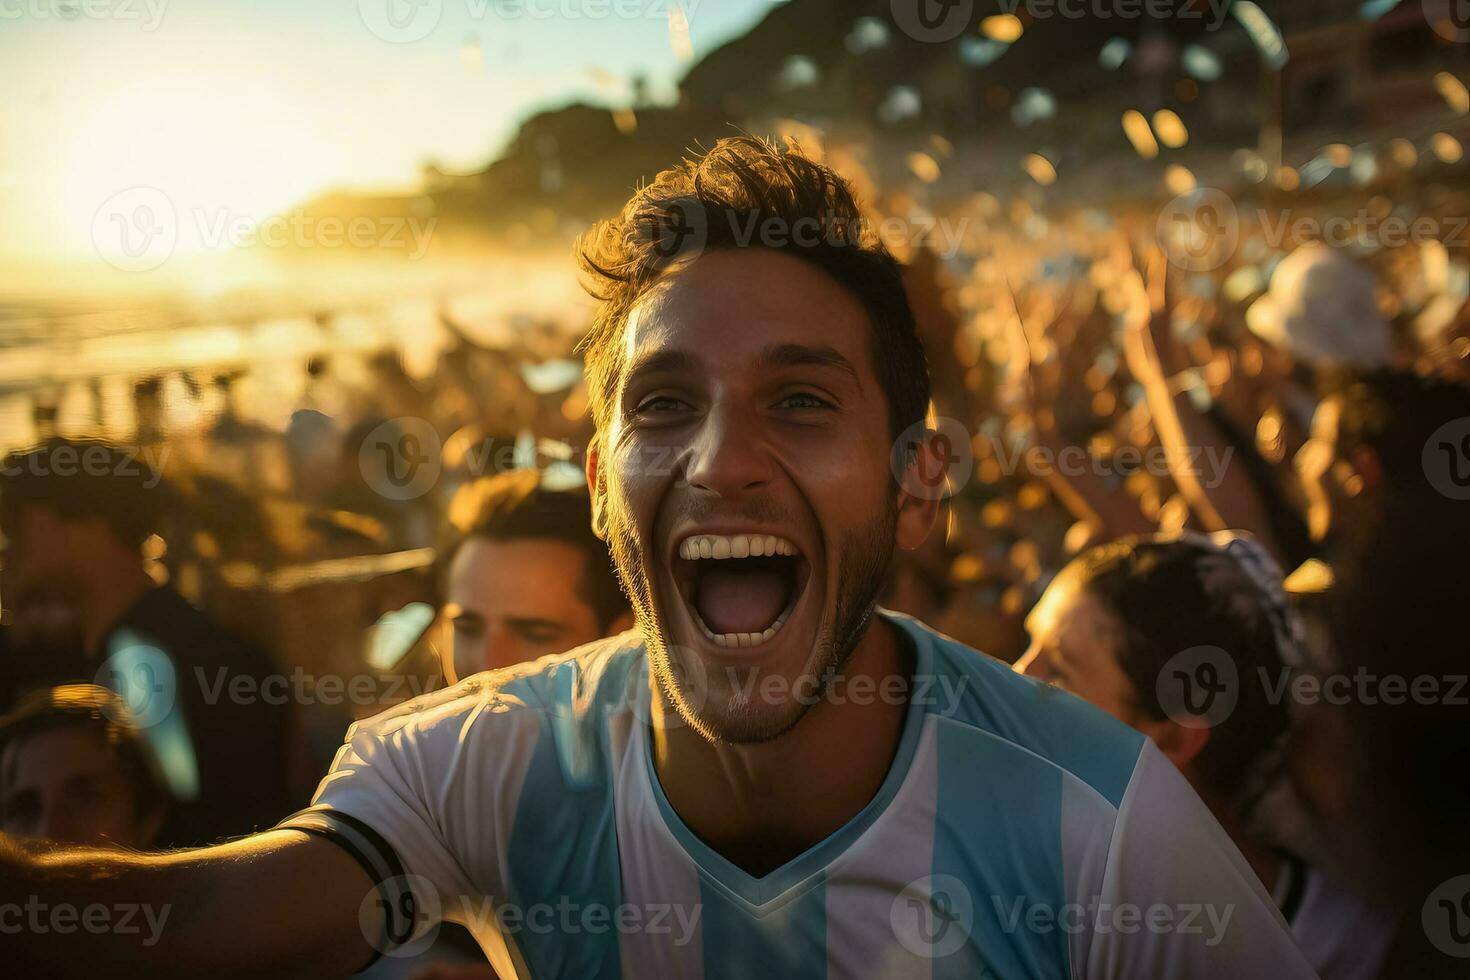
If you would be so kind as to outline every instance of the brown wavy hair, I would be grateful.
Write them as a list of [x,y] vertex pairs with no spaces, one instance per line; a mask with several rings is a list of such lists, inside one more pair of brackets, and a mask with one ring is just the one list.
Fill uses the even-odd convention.
[[[871,321],[873,366],[888,401],[892,437],[924,418],[931,391],[927,363],[901,276],[901,266],[868,226],[847,182],[833,170],[806,156],[795,146],[780,146],[754,136],[722,138],[706,153],[664,171],[631,198],[617,217],[598,223],[583,236],[576,246],[586,288],[602,304],[579,349],[584,353],[593,418],[600,432],[607,427],[621,369],[621,336],[632,308],[661,278],[707,251],[749,247],[775,248],[806,261],[827,273],[857,299]],[[779,244],[754,229],[778,229]]]

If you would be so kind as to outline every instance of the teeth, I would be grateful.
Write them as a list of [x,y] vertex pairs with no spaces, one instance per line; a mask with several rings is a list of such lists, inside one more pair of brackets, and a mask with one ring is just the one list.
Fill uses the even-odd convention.
[[712,632],[699,620],[699,624],[706,634],[716,645],[724,647],[752,647],[768,641],[775,636],[786,620],[788,613],[784,613],[777,620],[760,633],[746,632],[717,634]]
[[795,545],[786,539],[768,535],[742,535],[693,535],[681,542],[678,551],[679,557],[685,559],[716,559],[758,557],[780,555],[793,556],[799,553]]

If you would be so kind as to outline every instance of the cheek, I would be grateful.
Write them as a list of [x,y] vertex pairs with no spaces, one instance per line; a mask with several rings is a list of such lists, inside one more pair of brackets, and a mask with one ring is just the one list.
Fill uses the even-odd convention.
[[888,465],[887,443],[878,444],[870,438],[846,438],[834,434],[807,440],[783,453],[782,462],[797,488],[824,523],[833,526],[861,526],[870,521],[895,483]]
[[1099,703],[1111,714],[1133,727],[1137,728],[1150,720],[1142,708],[1139,697],[1132,684],[1119,672],[1099,682]]
[[619,451],[614,460],[614,466],[608,482],[608,502],[614,513],[626,522],[630,521],[641,528],[650,525],[666,486],[671,482],[676,456],[672,449],[655,447],[651,448],[631,446]]

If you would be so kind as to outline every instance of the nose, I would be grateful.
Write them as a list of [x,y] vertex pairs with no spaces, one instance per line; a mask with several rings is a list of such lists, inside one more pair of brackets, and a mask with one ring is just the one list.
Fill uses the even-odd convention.
[[684,470],[686,478],[691,487],[714,496],[729,497],[762,487],[770,481],[773,465],[758,424],[749,413],[734,412],[727,406],[720,406],[708,413],[686,459]]

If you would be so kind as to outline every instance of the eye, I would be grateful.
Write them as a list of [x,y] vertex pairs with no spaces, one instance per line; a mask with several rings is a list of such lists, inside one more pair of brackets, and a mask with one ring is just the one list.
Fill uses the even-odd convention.
[[560,638],[561,629],[551,626],[529,626],[519,630],[522,641],[526,644],[540,646],[554,643]]
[[831,403],[824,399],[807,392],[801,392],[783,397],[779,403],[781,407],[796,409],[819,409],[832,407]]
[[664,414],[678,411],[688,406],[683,400],[667,395],[656,395],[645,399],[639,403],[635,411],[640,414]]

